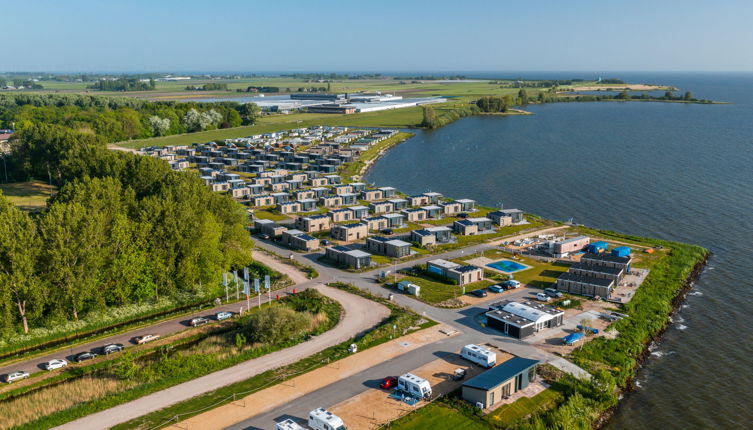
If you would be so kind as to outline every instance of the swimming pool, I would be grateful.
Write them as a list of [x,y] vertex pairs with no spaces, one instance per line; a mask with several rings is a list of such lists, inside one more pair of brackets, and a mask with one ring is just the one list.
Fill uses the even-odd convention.
[[487,264],[486,266],[494,269],[502,271],[507,273],[511,273],[527,269],[531,267],[514,261],[504,259],[506,260],[502,260]]

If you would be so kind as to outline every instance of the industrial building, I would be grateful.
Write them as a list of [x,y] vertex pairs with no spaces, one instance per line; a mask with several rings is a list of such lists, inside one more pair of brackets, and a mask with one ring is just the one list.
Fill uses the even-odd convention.
[[513,337],[523,339],[532,335],[546,328],[556,327],[562,325],[564,316],[564,312],[546,304],[528,301],[522,303],[510,301],[502,301],[491,305],[489,311],[485,314],[487,318],[487,325]]
[[629,247],[624,246],[613,249],[611,253],[606,252],[605,242],[595,242],[590,245],[598,245],[592,248],[599,252],[589,252],[582,255],[578,263],[573,264],[566,273],[562,274],[557,280],[556,288],[561,291],[592,297],[610,298],[613,291],[625,275],[629,273],[632,260]]
[[535,360],[518,357],[513,357],[475,377],[464,383],[462,387],[462,398],[466,401],[483,409],[489,408],[513,394],[527,387],[536,377],[536,367],[539,362]]

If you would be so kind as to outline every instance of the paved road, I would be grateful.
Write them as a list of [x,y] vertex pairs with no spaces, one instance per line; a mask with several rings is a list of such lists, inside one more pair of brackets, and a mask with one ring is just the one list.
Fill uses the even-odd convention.
[[[167,320],[148,326],[115,335],[54,352],[45,354],[0,367],[0,375],[22,370],[31,373],[43,370],[42,364],[54,359],[64,358],[73,364],[74,356],[82,352],[91,351],[100,354],[103,346],[113,343],[121,343],[127,347],[135,345],[135,337],[147,334],[156,334],[164,337],[188,329],[190,320],[198,316],[213,317],[217,312],[226,311],[238,313],[242,307],[246,309],[246,301],[242,301],[214,307],[209,307],[205,310]],[[258,253],[253,257],[259,261],[290,277],[292,281],[298,285],[285,289],[291,291],[294,287],[301,291],[317,283],[309,280],[299,271],[293,267],[279,262],[274,258],[262,253]],[[262,304],[269,302],[269,296],[264,295],[251,298],[251,306],[258,305],[260,299]],[[275,295],[270,298],[274,299]]]
[[344,317],[336,327],[308,341],[296,345],[231,367],[172,387],[115,407],[87,416],[58,427],[56,429],[106,429],[115,425],[194,397],[243,380],[268,370],[287,365],[314,354],[328,347],[344,342],[359,333],[374,327],[389,315],[389,309],[370,300],[333,288],[322,285],[315,285],[316,289],[341,303],[345,311]]

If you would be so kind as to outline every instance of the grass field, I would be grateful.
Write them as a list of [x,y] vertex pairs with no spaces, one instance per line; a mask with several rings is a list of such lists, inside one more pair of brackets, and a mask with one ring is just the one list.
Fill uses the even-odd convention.
[[57,188],[40,181],[31,181],[27,182],[0,184],[0,189],[7,198],[21,209],[31,211],[37,211],[42,209],[46,206],[46,202],[50,194]]
[[436,403],[431,403],[387,425],[386,428],[404,430],[444,429],[463,430],[488,430],[489,426],[479,421],[473,419],[452,408]]
[[485,280],[465,285],[465,287],[443,282],[424,276],[405,276],[399,280],[407,281],[415,284],[421,286],[419,300],[432,304],[437,304],[461,296],[464,289],[467,292],[487,287],[493,284],[493,281]]
[[560,393],[551,389],[546,389],[532,398],[523,397],[510,404],[500,406],[485,417],[487,421],[498,427],[502,427],[537,411],[548,409],[556,405],[561,397]]

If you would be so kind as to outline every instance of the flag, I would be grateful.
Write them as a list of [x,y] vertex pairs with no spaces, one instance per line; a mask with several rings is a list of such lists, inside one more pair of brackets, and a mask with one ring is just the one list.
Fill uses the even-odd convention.
[[260,280],[259,278],[255,278],[254,281],[254,288],[256,293],[259,293],[260,289]]
[[270,289],[270,277],[269,275],[265,275],[264,281],[265,283],[265,289]]

